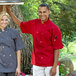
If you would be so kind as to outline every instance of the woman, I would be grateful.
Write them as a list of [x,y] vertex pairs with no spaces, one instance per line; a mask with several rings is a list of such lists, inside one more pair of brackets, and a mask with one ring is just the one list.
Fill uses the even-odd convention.
[[20,69],[21,59],[20,61],[21,57],[21,51],[20,50],[25,47],[24,46],[24,45],[19,34],[17,30],[12,28],[7,27],[9,22],[9,17],[8,13],[4,12],[1,12],[0,17],[0,76],[16,76],[14,75],[19,76],[20,74]]

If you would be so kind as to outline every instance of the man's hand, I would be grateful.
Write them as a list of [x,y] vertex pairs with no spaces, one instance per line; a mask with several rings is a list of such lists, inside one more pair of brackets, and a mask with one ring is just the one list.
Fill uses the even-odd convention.
[[56,74],[56,68],[54,67],[53,66],[50,72],[51,76],[55,76]]
[[16,71],[16,76],[20,76],[21,71],[20,68],[17,68]]
[[10,13],[12,6],[13,5],[6,5],[6,9],[8,13]]
[[4,6],[0,5],[0,13],[3,11],[3,7]]
[[17,18],[11,10],[12,6],[10,5],[6,6],[6,8],[8,13],[11,17],[15,24],[19,26],[20,28],[20,24],[22,22]]
[[10,10],[12,6],[10,5],[0,5],[0,14],[3,10],[4,11],[8,12],[9,10],[9,8]]
[[59,50],[54,50],[54,63],[52,68],[50,72],[51,74],[51,76],[55,76],[57,71],[57,67],[59,55]]

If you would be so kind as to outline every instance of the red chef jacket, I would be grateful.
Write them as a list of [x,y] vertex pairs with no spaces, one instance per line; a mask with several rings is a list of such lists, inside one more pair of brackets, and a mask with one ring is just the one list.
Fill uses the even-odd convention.
[[[22,33],[27,33],[32,34],[33,40],[33,48],[32,57],[31,64],[39,66],[45,66],[43,67],[49,66],[53,66],[54,62],[54,50],[60,49],[63,48],[62,42],[62,38],[60,29],[57,27],[59,26],[57,26],[49,19],[45,22],[42,24],[40,19],[33,19],[35,20],[31,20],[27,22],[22,22],[21,21],[20,26]],[[59,66],[59,61],[58,64]]]

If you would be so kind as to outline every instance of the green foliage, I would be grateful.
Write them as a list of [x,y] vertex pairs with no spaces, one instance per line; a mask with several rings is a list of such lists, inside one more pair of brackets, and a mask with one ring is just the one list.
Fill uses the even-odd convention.
[[72,54],[76,54],[76,33],[73,32],[71,36],[72,37],[66,36],[66,38],[63,36],[62,42],[63,41],[64,48],[60,50],[62,54],[63,55]]
[[[75,11],[76,10],[72,8],[75,6],[71,7],[69,6],[72,6],[68,3],[72,1],[70,0],[71,1],[66,1],[64,0],[62,3],[58,2],[54,2],[54,4],[58,5],[60,9],[60,13],[57,13],[59,14],[54,16],[58,18],[54,18],[57,19],[56,25],[57,23],[61,29],[62,33],[62,35],[68,36],[67,35],[70,37],[72,35],[72,31],[73,33],[76,29],[75,27],[76,23],[74,21],[74,15],[76,15],[76,14],[72,12]],[[72,10],[73,10],[73,11],[72,11]]]
[[33,19],[38,18],[38,7],[41,2],[42,1],[36,0],[29,0],[31,1],[27,0],[24,0],[25,4],[23,6],[21,5],[20,7],[22,11],[24,19],[24,21],[27,21]]
[[76,56],[72,56],[68,57],[72,60],[74,66],[74,70],[76,70]]
[[59,76],[67,76],[69,73],[69,68],[65,68],[65,65],[63,64],[62,63],[59,67]]
[[76,1],[74,0],[29,0],[31,1],[27,0],[24,0],[25,4],[23,6],[21,5],[20,7],[22,11],[24,19],[24,21],[27,21],[33,19],[38,18],[38,6],[42,3],[44,2],[48,4],[50,8],[51,14],[50,13],[50,18],[53,22],[59,26],[62,32],[62,35],[66,37],[67,36],[71,37],[73,31],[74,33],[76,30],[75,26],[76,24],[76,10],[75,12],[76,8]]

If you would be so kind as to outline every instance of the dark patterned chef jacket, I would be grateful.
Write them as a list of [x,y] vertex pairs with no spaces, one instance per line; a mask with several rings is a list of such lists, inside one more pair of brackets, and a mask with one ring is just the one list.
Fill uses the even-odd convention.
[[16,53],[19,49],[20,50],[25,47],[23,42],[17,30],[12,28],[6,27],[4,31],[3,32],[0,28],[0,72],[15,72],[16,70],[17,64],[17,60]]

